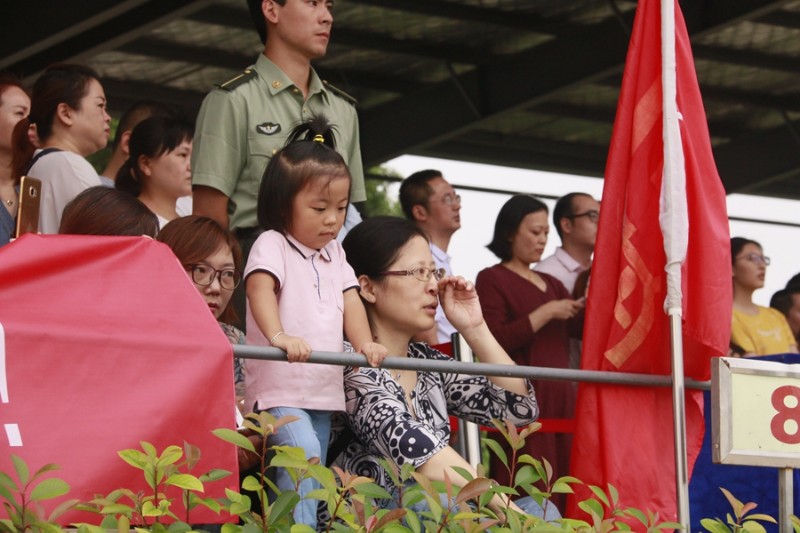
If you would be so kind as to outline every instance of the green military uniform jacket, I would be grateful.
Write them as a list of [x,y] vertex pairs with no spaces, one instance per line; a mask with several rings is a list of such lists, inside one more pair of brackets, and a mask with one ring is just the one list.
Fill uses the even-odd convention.
[[258,227],[256,211],[257,197],[262,176],[270,158],[276,151],[284,146],[291,130],[314,114],[324,114],[334,127],[337,149],[348,165],[352,177],[351,188],[351,202],[360,202],[366,200],[357,118],[353,100],[340,91],[321,81],[315,71],[311,71],[308,100],[304,101],[302,91],[273,63],[261,53],[254,65],[208,94],[204,100],[198,116],[192,154],[193,183],[217,189],[230,198],[229,211],[231,229]]

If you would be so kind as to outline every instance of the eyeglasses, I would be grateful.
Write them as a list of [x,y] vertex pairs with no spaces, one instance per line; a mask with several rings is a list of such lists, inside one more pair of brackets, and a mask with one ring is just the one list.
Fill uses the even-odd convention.
[[461,197],[459,194],[455,194],[447,193],[439,200],[444,204],[450,206],[461,203]]
[[596,210],[590,210],[583,213],[574,214],[566,218],[573,219],[586,216],[590,221],[594,223],[598,222],[599,218],[599,212]]
[[191,272],[191,276],[194,283],[200,286],[210,286],[213,282],[215,278],[218,278],[221,287],[227,290],[232,290],[236,288],[241,281],[241,273],[234,269],[228,269],[218,270],[204,264],[191,264],[183,266],[187,271]]
[[387,271],[381,272],[380,275],[401,276],[412,276],[418,280],[424,282],[428,282],[433,277],[438,281],[442,279],[446,274],[445,268],[438,268],[434,269],[427,267],[419,267],[411,270]]
[[752,252],[736,258],[737,259],[746,259],[751,262],[757,265],[763,264],[765,266],[769,266],[771,262],[770,257],[765,256]]

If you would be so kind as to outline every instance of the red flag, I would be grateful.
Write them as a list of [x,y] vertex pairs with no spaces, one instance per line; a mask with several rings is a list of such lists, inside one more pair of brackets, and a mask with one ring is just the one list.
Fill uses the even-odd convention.
[[[61,467],[47,476],[63,478],[72,488],[68,496],[45,504],[48,513],[62,499],[77,498],[84,502],[122,487],[153,494],[145,488],[143,473],[123,462],[116,452],[130,448],[140,449],[139,441],[149,441],[161,452],[168,445],[183,446],[184,440],[200,448],[202,457],[191,473],[198,476],[216,467],[233,473],[221,481],[206,483],[202,497],[224,498],[224,488],[238,489],[236,449],[211,434],[212,429],[235,426],[232,347],[171,251],[163,244],[141,237],[100,237],[28,234],[0,249],[0,405],[0,470],[15,476],[10,454],[24,458],[32,472],[51,462]],[[199,507],[189,516],[193,523],[217,522],[224,518]],[[62,525],[79,520],[99,524],[100,516],[73,512],[63,516]],[[172,510],[184,520],[179,491],[169,489],[166,497],[176,498]]]
[[[663,307],[666,295],[664,238],[659,223],[662,177],[664,162],[660,2],[653,0],[639,0],[628,54],[606,169],[600,219],[586,313],[582,362],[583,369],[670,375],[671,371],[669,321]],[[709,380],[711,358],[727,352],[731,320],[731,266],[725,194],[715,166],[687,33],[679,6],[675,1],[677,104],[685,165],[689,236],[686,260],[682,265],[684,366],[689,377]],[[677,519],[672,398],[670,389],[580,384],[576,414],[577,421],[572,454],[572,474],[584,482],[604,487],[610,483],[619,490],[621,505],[658,512],[662,520]],[[688,461],[690,472],[703,440],[702,397],[700,391],[687,392],[686,411]],[[569,516],[580,516],[575,503],[589,495],[582,490],[571,500]]]

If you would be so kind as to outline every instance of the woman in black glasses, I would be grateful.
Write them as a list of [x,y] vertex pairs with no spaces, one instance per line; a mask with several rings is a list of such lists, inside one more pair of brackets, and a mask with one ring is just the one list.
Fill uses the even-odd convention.
[[733,303],[731,344],[740,350],[732,350],[732,355],[754,356],[797,352],[797,345],[785,316],[775,309],[756,305],[752,300],[753,291],[764,287],[766,268],[770,263],[770,259],[764,255],[762,247],[758,242],[740,237],[732,237],[731,242],[732,276],[733,284]]
[[[218,322],[232,344],[244,344],[244,334],[229,323],[236,321],[234,307],[228,305],[234,290],[241,280],[242,256],[241,248],[233,235],[212,219],[194,215],[183,217],[168,222],[159,233],[157,239],[170,247],[181,263],[211,312]],[[234,362],[234,374],[236,386],[237,405],[242,409],[244,397],[244,362],[235,357]]]
[[[448,417],[452,415],[486,425],[492,419],[506,419],[519,426],[533,422],[539,414],[533,389],[526,379],[481,376],[376,368],[348,369],[344,376],[347,421],[356,437],[338,457],[338,462],[346,471],[373,479],[395,497],[401,492],[378,460],[385,459],[400,467],[409,463],[431,480],[444,480],[446,474],[457,487],[467,483],[455,469],[461,468],[475,476],[476,472],[449,444],[450,430]],[[435,266],[426,235],[410,221],[394,217],[375,217],[364,221],[348,233],[342,244],[358,279],[374,340],[387,347],[390,356],[432,360],[451,360],[425,343],[410,342],[413,336],[433,327],[437,305],[440,301],[448,319],[461,334],[482,362],[510,365],[515,364],[493,337],[485,323],[473,284],[459,277],[447,276]],[[510,504],[496,496],[491,505],[498,513]],[[385,502],[387,507],[398,506],[400,502]],[[543,514],[540,508],[531,511]]]

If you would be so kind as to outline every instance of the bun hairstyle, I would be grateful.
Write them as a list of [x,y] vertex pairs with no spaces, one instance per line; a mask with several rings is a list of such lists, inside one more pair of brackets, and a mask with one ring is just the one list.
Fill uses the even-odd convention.
[[266,230],[274,230],[284,234],[291,230],[292,210],[294,197],[311,182],[320,179],[330,181],[340,178],[352,179],[344,159],[335,149],[335,128],[324,115],[314,115],[307,121],[295,127],[290,134],[286,145],[272,156],[263,175],[258,195],[257,214],[260,226]]
[[169,116],[153,116],[142,121],[133,128],[129,141],[129,156],[118,172],[116,178],[116,188],[138,197],[141,193],[144,177],[139,162],[141,157],[156,158],[175,149],[182,143],[193,139],[194,129],[192,124],[180,118]]

